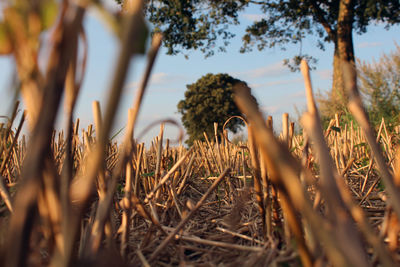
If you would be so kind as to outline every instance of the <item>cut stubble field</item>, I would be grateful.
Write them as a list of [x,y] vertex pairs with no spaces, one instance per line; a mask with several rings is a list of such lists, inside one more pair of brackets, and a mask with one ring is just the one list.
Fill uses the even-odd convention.
[[[0,216],[1,266],[292,266],[395,266],[400,264],[398,237],[400,229],[400,155],[398,148],[400,126],[388,128],[383,119],[378,129],[372,129],[363,107],[356,83],[356,72],[351,64],[343,62],[345,85],[350,98],[348,107],[356,121],[345,125],[337,114],[323,130],[313,94],[309,70],[306,60],[301,63],[307,99],[307,110],[302,116],[297,134],[286,113],[282,118],[282,129],[274,129],[272,117],[264,118],[247,86],[241,83],[235,84],[235,101],[244,115],[248,141],[232,143],[222,125],[215,125],[215,136],[205,136],[205,141],[195,141],[191,148],[174,144],[164,137],[164,122],[160,127],[160,134],[149,144],[137,143],[134,134],[135,125],[153,66],[162,40],[162,35],[154,35],[148,54],[148,63],[127,121],[124,140],[119,144],[110,138],[110,133],[125,82],[130,60],[141,51],[146,33],[139,0],[134,5],[125,7],[124,19],[118,20],[111,16],[107,17],[113,27],[120,26],[120,48],[104,114],[98,102],[93,103],[94,124],[80,131],[79,122],[73,115],[81,81],[87,49],[82,23],[86,10],[85,6],[65,5],[52,32],[51,49],[47,70],[40,76],[37,61],[26,60],[26,54],[38,55],[36,48],[25,41],[34,34],[22,31],[12,41],[13,48],[10,52],[15,58],[19,75],[26,74],[21,81],[21,92],[27,108],[20,121],[16,122],[18,102],[8,122],[0,126]],[[53,131],[57,112],[62,106],[62,95],[66,95],[67,132]],[[12,22],[10,32],[16,33],[23,18],[10,8],[6,17]],[[20,134],[26,117],[31,133],[28,140]]]

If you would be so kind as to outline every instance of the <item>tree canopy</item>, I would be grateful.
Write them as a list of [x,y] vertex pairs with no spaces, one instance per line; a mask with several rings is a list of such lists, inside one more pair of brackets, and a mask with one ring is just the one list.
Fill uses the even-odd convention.
[[[235,84],[243,81],[234,78],[227,74],[209,74],[205,75],[192,84],[187,85],[187,89],[185,93],[185,99],[178,103],[178,110],[182,115],[182,122],[187,131],[189,138],[187,144],[192,145],[194,140],[204,140],[203,131],[210,137],[214,136],[214,122],[217,122],[220,128],[231,116],[243,115],[242,114],[233,100],[233,87]],[[227,128],[235,133],[243,123],[240,119],[233,119],[227,124]]]
[[[251,50],[255,44],[259,50],[269,47],[279,46],[283,48],[288,43],[299,43],[307,35],[319,36],[316,46],[324,50],[326,42],[336,42],[338,38],[344,35],[343,28],[348,27],[350,31],[354,30],[359,34],[367,32],[367,26],[372,22],[384,22],[386,26],[400,22],[400,4],[398,0],[326,0],[322,1],[312,0],[277,0],[273,1],[231,0],[154,0],[147,1],[146,13],[149,20],[154,26],[154,30],[163,32],[165,45],[168,49],[168,54],[174,54],[180,52],[184,49],[199,49],[211,55],[216,47],[218,36],[227,41],[234,36],[227,25],[240,23],[238,17],[241,12],[245,12],[248,6],[257,6],[265,15],[248,27],[243,37],[243,43],[242,52]],[[224,50],[225,42],[216,49]]]
[[[168,54],[175,54],[190,49],[199,49],[207,55],[212,55],[215,50],[224,51],[227,44],[234,35],[228,25],[239,24],[239,14],[244,13],[249,6],[257,6],[264,15],[247,28],[242,37],[243,43],[241,51],[245,52],[251,50],[255,46],[260,50],[267,48],[279,47],[285,49],[288,44],[300,44],[307,35],[317,36],[316,46],[323,50],[328,42],[334,44],[334,66],[332,91],[328,96],[329,101],[341,103],[338,108],[343,108],[348,103],[343,86],[340,64],[341,59],[354,63],[353,32],[364,34],[371,23],[383,23],[387,27],[400,22],[400,4],[399,0],[269,0],[157,0],[147,1],[145,13],[154,27],[154,31],[163,33],[165,46]],[[305,55],[300,53],[291,60],[285,60],[292,69],[296,69],[296,65],[304,58],[312,60],[312,55]]]

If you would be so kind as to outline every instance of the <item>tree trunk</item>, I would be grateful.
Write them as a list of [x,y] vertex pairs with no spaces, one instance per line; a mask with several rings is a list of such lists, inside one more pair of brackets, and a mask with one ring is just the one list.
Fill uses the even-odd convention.
[[342,73],[342,61],[347,61],[353,64],[355,61],[354,56],[354,52],[352,34],[353,26],[354,0],[341,0],[340,2],[336,36],[335,43],[334,51],[333,70],[333,80],[331,97],[332,103],[334,106],[332,111],[337,112],[342,110],[347,107],[348,99],[348,95],[344,87]]

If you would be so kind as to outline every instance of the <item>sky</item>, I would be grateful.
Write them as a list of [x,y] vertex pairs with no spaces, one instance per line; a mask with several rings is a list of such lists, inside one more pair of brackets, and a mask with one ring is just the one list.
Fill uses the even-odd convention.
[[[296,110],[305,110],[305,101],[304,84],[300,72],[293,73],[286,67],[282,63],[285,58],[289,58],[298,54],[299,46],[287,46],[287,50],[283,51],[278,48],[250,52],[242,54],[239,50],[242,44],[241,37],[245,32],[245,27],[261,16],[260,12],[255,9],[250,9],[240,15],[240,25],[231,28],[236,35],[227,48],[227,53],[216,52],[214,56],[207,58],[200,51],[185,51],[188,59],[182,54],[172,56],[166,55],[166,49],[162,48],[157,58],[141,109],[135,131],[136,138],[148,125],[158,120],[173,119],[181,125],[180,116],[177,111],[177,103],[183,99],[187,84],[193,83],[207,73],[227,73],[248,83],[257,99],[265,115],[273,115],[275,125],[279,128],[281,115],[287,111],[293,121],[297,121],[299,115]],[[92,107],[92,101],[99,100],[103,111],[105,110],[108,90],[113,73],[118,47],[117,41],[100,20],[95,11],[90,11],[86,17],[85,24],[89,47],[88,62],[83,85],[78,99],[75,117],[79,117],[81,121],[80,128],[86,127],[93,122]],[[354,45],[356,58],[366,61],[378,60],[383,53],[389,53],[395,49],[395,42],[400,43],[400,26],[395,26],[386,31],[382,25],[373,25],[368,27],[367,33],[360,35],[354,34]],[[316,46],[316,39],[311,36],[303,41],[302,51],[318,59],[316,70],[311,72],[314,90],[323,92],[331,88],[333,45],[328,44],[325,51],[319,50]],[[145,68],[146,62],[145,56],[138,56],[133,59],[120,104],[112,134],[123,128],[126,122],[128,110],[132,105],[137,87]],[[12,59],[0,56],[0,115],[9,115],[13,97],[10,91],[10,79],[12,75]],[[147,144],[159,133],[159,126],[155,126],[138,140]],[[178,131],[176,126],[166,125],[165,138],[176,139]],[[62,129],[63,121],[63,110],[60,109],[57,127]],[[112,6],[112,0],[107,0],[108,4]],[[123,132],[117,138],[122,138]]]

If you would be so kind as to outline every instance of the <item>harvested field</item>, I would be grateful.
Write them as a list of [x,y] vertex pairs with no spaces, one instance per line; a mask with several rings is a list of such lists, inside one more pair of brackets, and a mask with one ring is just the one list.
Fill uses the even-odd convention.
[[[111,142],[107,144],[104,165],[95,178],[95,191],[90,191],[76,227],[78,237],[72,246],[71,261],[96,265],[119,259],[121,266],[136,264],[159,266],[184,264],[190,266],[236,266],[240,264],[260,266],[282,265],[299,266],[302,261],[297,238],[303,238],[311,257],[315,251],[331,250],[315,237],[312,229],[306,229],[307,222],[294,203],[286,203],[278,186],[273,183],[267,166],[255,166],[254,161],[263,157],[258,151],[254,160],[250,143],[231,144],[225,137],[220,143],[212,139],[207,142],[197,142],[190,150],[182,146],[169,146],[170,140],[164,140],[162,130],[147,149],[144,144],[135,144],[130,156],[119,176],[112,177],[119,163],[117,155],[121,154],[122,146]],[[397,221],[392,206],[387,204],[388,196],[380,181],[379,172],[370,156],[364,135],[359,127],[350,128],[340,126],[338,116],[324,133],[334,167],[334,172],[341,173],[339,185],[344,185],[342,194],[351,194],[352,198],[343,204],[360,228],[365,223],[372,238],[376,238],[391,260],[397,261]],[[53,132],[50,151],[53,174],[43,174],[44,181],[36,202],[37,214],[28,220],[32,223],[29,235],[21,237],[30,244],[23,253],[27,265],[34,266],[48,265],[57,258],[58,242],[65,242],[63,231],[72,231],[65,223],[64,211],[61,201],[61,192],[56,193],[61,183],[67,155],[65,151],[68,144],[65,134]],[[286,142],[281,132],[275,138],[282,144],[289,145],[291,158],[301,169],[297,179],[301,187],[297,191],[304,191],[315,215],[323,224],[330,224],[331,209],[320,190],[320,167],[309,141],[302,135],[288,135]],[[21,171],[29,151],[24,139],[18,137],[18,133],[3,126],[2,137],[3,151],[2,162],[7,162],[2,169],[3,176],[1,228],[5,229],[16,208],[15,203],[19,188],[25,185],[20,180]],[[86,171],[97,141],[93,125],[79,133],[79,120],[76,120],[70,141],[72,165],[70,171],[76,178]],[[398,141],[395,133],[389,133],[383,120],[378,139],[389,167],[395,168],[395,145]],[[381,262],[374,243],[365,243],[365,256],[371,261]],[[3,250],[13,239],[3,229],[2,237]],[[77,219],[76,209],[80,203],[71,202],[69,213]],[[329,262],[325,254],[314,255],[313,261]],[[302,229],[292,229],[289,219],[302,226]],[[292,208],[294,213],[292,218],[287,217],[285,211]],[[295,237],[295,230],[299,230],[304,233]],[[69,188],[74,190],[74,180]]]
[[[196,141],[191,148],[183,147],[181,135],[176,143],[164,137],[164,128],[178,125],[172,120],[160,122],[160,134],[149,144],[140,143],[134,133],[135,125],[162,37],[156,33],[148,53],[148,63],[138,92],[131,107],[122,142],[115,142],[110,135],[131,59],[140,52],[144,27],[140,4],[126,7],[123,22],[108,17],[121,28],[120,49],[106,107],[101,107],[97,101],[93,103],[94,123],[83,130],[73,115],[87,51],[78,53],[86,39],[82,26],[86,5],[64,5],[51,37],[51,51],[46,71],[40,76],[37,60],[29,61],[18,50],[38,57],[37,48],[26,43],[24,38],[40,38],[24,31],[14,39],[10,53],[15,59],[21,82],[21,94],[27,110],[17,122],[18,102],[8,121],[0,126],[0,240],[0,266],[296,266],[400,266],[399,244],[400,182],[399,126],[389,130],[384,120],[376,130],[371,126],[364,111],[356,83],[356,74],[352,66],[344,62],[346,88],[350,95],[349,109],[356,121],[346,125],[337,114],[326,129],[322,128],[313,94],[307,62],[303,61],[301,66],[307,98],[307,110],[302,117],[297,131],[285,113],[281,129],[274,128],[272,118],[264,118],[245,84],[235,84],[235,100],[244,115],[249,141],[232,144],[226,131],[219,132],[216,124],[215,136],[206,136],[206,142]],[[61,110],[63,94],[65,98],[67,122],[65,133],[54,130],[57,111]],[[21,17],[9,11],[10,32],[16,34]],[[26,119],[30,132],[29,138],[20,133]]]

